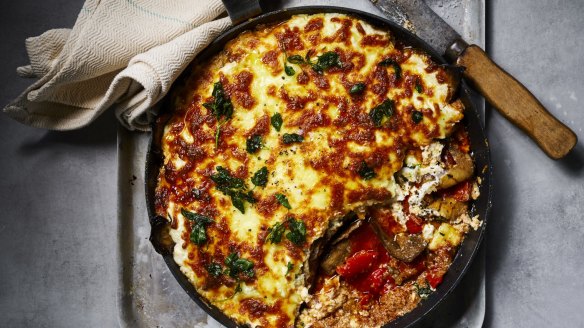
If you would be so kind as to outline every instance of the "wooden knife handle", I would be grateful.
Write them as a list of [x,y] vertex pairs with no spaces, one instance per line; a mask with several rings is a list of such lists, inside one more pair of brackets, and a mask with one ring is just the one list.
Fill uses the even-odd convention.
[[528,134],[540,147],[547,155],[554,159],[558,159],[567,155],[577,142],[577,137],[575,133],[549,113],[537,99],[518,81],[493,62],[481,48],[475,45],[469,45],[457,59],[457,64],[466,68],[464,75],[485,98],[485,99],[505,117]]

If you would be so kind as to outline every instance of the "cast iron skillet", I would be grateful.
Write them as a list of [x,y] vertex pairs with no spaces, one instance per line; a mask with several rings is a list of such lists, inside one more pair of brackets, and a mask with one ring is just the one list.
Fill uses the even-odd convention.
[[[444,277],[442,284],[427,299],[422,301],[414,310],[387,324],[383,327],[411,327],[440,303],[451,292],[461,279],[468,268],[477,251],[484,234],[491,206],[491,167],[488,143],[477,112],[470,99],[464,81],[459,89],[459,97],[466,106],[464,123],[468,129],[477,173],[482,181],[479,199],[473,202],[471,209],[472,215],[478,214],[483,223],[477,231],[470,231],[461,245],[450,268]],[[168,223],[166,219],[156,215],[154,203],[155,191],[159,170],[163,162],[161,147],[162,132],[171,110],[169,96],[162,103],[161,112],[153,125],[150,145],[146,160],[145,184],[148,212],[152,229],[150,239],[156,251],[162,255],[171,272],[190,297],[203,309],[219,322],[228,327],[238,327],[236,323],[200,296],[174,261],[172,255],[172,242],[168,233]],[[426,51],[438,63],[446,64],[445,60],[423,41],[403,28],[388,20],[368,13],[351,9],[336,7],[311,6],[282,10],[264,14],[233,27],[214,40],[207,48],[200,53],[194,61],[201,62],[221,51],[228,42],[244,31],[253,29],[260,24],[268,24],[283,21],[297,14],[336,13],[349,14],[380,28],[392,31],[394,35],[413,47]]]

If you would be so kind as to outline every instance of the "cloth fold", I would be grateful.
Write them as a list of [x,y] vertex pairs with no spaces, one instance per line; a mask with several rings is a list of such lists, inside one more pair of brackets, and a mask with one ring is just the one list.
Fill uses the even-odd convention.
[[20,77],[39,78],[16,99],[3,109],[6,114],[16,120],[31,126],[55,130],[68,130],[80,128],[88,124],[109,108],[113,108],[120,122],[129,129],[148,130],[153,107],[168,91],[173,82],[200,51],[232,24],[228,17],[216,19],[225,10],[221,0],[178,0],[170,1],[148,0],[86,0],[73,29],[54,29],[26,40],[26,48],[31,64],[16,69]]

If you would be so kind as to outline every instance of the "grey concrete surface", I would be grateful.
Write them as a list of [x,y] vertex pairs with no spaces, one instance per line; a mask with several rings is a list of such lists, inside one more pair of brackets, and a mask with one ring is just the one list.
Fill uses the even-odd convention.
[[488,127],[494,164],[495,200],[487,235],[487,311],[485,327],[584,327],[584,294],[579,291],[584,289],[584,280],[580,278],[584,270],[584,136],[584,111],[581,105],[584,97],[584,1],[536,0],[529,1],[497,0],[488,2],[487,47],[493,58],[529,88],[550,111],[575,131],[581,141],[574,152],[566,159],[554,162],[541,153],[533,142],[496,113],[491,114]]
[[[0,114],[0,316],[0,327],[117,327],[117,261],[114,253],[104,252],[97,256],[93,249],[105,247],[103,241],[116,242],[116,173],[116,134],[113,116],[110,112],[86,129],[74,132],[56,133],[25,127]],[[581,277],[584,270],[584,147],[580,143],[571,156],[561,161],[551,161],[525,136],[495,112],[487,119],[494,164],[495,202],[487,236],[487,304],[486,327],[584,327],[584,281]],[[584,2],[580,0],[487,0],[487,24],[488,50],[496,61],[528,86],[550,111],[572,127],[583,141],[584,112],[579,103],[584,99]],[[0,68],[0,106],[4,106],[30,83],[16,76],[14,67],[27,63],[23,40],[51,28],[72,26],[83,1],[45,0],[0,1]]]
[[[97,253],[95,249],[116,249],[103,245],[103,241],[118,242],[114,232],[117,228],[116,191],[117,176],[115,119],[112,114],[107,115],[87,128],[79,131],[59,133],[25,127],[0,113],[0,327],[115,327],[117,323],[116,295],[117,291],[117,260],[113,252]],[[26,37],[35,36],[51,28],[72,26],[83,1],[52,0],[48,1],[0,1],[0,51],[2,55],[0,63],[0,103],[2,107],[24,90],[30,81],[18,78],[15,72],[16,66],[28,64],[23,42]]]

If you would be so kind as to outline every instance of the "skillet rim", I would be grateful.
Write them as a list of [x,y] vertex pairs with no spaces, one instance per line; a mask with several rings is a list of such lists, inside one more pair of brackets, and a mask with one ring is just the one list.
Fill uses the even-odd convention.
[[[477,174],[482,180],[479,199],[473,202],[471,209],[472,216],[478,214],[483,223],[477,231],[469,231],[459,248],[440,286],[426,299],[421,301],[413,310],[382,326],[384,328],[411,327],[425,318],[454,290],[470,266],[482,242],[492,205],[492,184],[491,180],[492,168],[489,146],[481,121],[469,95],[467,86],[464,79],[461,84],[458,97],[462,100],[465,106],[465,117],[463,121],[469,133]],[[160,111],[151,125],[152,131],[147,152],[145,170],[145,187],[147,210],[152,230],[150,239],[156,251],[160,253],[174,277],[193,301],[216,320],[227,327],[241,327],[226,315],[200,295],[182,272],[173,258],[172,251],[161,246],[158,239],[163,218],[156,215],[154,208],[154,199],[159,170],[162,162],[162,154],[159,145],[165,123],[165,110],[169,105],[172,86],[161,102]],[[210,43],[186,68],[185,73],[194,63],[206,60],[221,51],[227,43],[244,31],[251,30],[262,24],[271,24],[284,21],[294,15],[326,13],[337,13],[349,15],[365,21],[377,27],[388,30],[406,43],[427,53],[438,63],[447,64],[446,60],[425,42],[409,31],[388,19],[366,12],[350,8],[331,6],[301,6],[265,13],[230,28]],[[173,84],[181,81],[185,74],[184,72]]]

